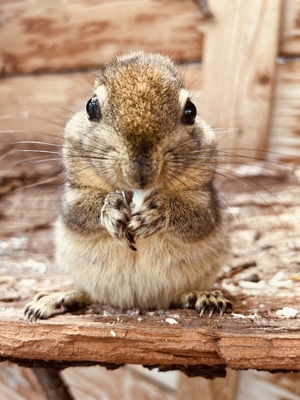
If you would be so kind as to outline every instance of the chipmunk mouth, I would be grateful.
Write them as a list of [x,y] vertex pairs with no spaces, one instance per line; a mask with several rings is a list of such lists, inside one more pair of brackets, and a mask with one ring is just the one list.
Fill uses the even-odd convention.
[[130,167],[123,171],[124,182],[126,182],[126,187],[130,190],[134,191],[135,190],[151,190],[155,188],[158,184],[160,177],[161,170],[157,166],[150,162],[146,163],[147,162],[132,161]]

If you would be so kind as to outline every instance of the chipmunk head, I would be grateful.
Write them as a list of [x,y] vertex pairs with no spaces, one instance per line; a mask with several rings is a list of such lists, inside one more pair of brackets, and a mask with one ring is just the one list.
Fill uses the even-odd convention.
[[[181,77],[173,62],[168,57],[158,54],[138,52],[119,57],[100,71],[100,75],[95,79],[94,94],[87,104],[86,109],[88,121],[88,126],[80,139],[82,148],[87,155],[91,155],[90,161],[95,169],[106,180],[118,189],[127,190],[157,188],[172,180],[177,170],[183,169],[189,164],[184,155],[197,150],[202,146],[201,123],[197,122],[197,111],[190,99]],[[215,142],[212,136],[210,142]]]

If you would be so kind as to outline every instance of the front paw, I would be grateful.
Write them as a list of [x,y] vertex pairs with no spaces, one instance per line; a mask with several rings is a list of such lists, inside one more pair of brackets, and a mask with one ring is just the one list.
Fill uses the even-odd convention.
[[105,198],[103,206],[101,210],[100,219],[101,225],[106,228],[109,233],[113,238],[120,239],[124,238],[124,231],[127,226],[130,219],[130,208],[123,197],[122,193],[109,193]]
[[103,227],[106,228],[110,235],[114,238],[120,240],[124,239],[128,246],[131,250],[135,251],[137,249],[132,245],[135,243],[133,234],[127,229],[128,223],[130,219],[130,208],[126,201],[121,193],[110,193],[106,196],[100,215],[100,222]]
[[128,229],[133,232],[134,236],[145,238],[150,236],[164,229],[168,226],[168,216],[167,218],[168,210],[167,203],[166,199],[162,198],[153,198],[153,194],[151,197],[148,197],[141,206],[139,210],[133,214],[132,214],[130,222],[128,225]]

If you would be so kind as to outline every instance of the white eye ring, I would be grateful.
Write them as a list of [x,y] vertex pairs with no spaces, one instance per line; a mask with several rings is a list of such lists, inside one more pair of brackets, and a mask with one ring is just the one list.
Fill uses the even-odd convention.
[[101,85],[96,88],[95,93],[97,95],[100,106],[103,105],[106,100],[107,96],[107,94],[106,89],[104,85]]
[[185,89],[181,89],[179,95],[179,101],[180,107],[183,109],[184,108],[187,101],[187,100],[190,96],[189,92]]

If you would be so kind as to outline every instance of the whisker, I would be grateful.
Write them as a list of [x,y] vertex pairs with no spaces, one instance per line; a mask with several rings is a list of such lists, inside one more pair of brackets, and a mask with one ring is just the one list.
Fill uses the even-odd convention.
[[16,189],[13,191],[14,193],[28,189],[30,189],[38,186],[43,185],[50,183],[52,183],[60,179],[60,177],[56,176],[53,178],[49,178],[49,179],[38,182],[31,184],[26,185]]
[[52,161],[61,161],[61,159],[59,158],[42,159],[36,158],[32,158],[30,159],[20,160],[13,162],[13,165],[24,164],[28,163],[29,164],[35,164],[47,162]]
[[12,144],[35,144],[51,146],[57,147],[61,147],[63,145],[51,143],[39,141],[27,140],[29,141],[25,140],[27,141],[22,141],[12,142]]

